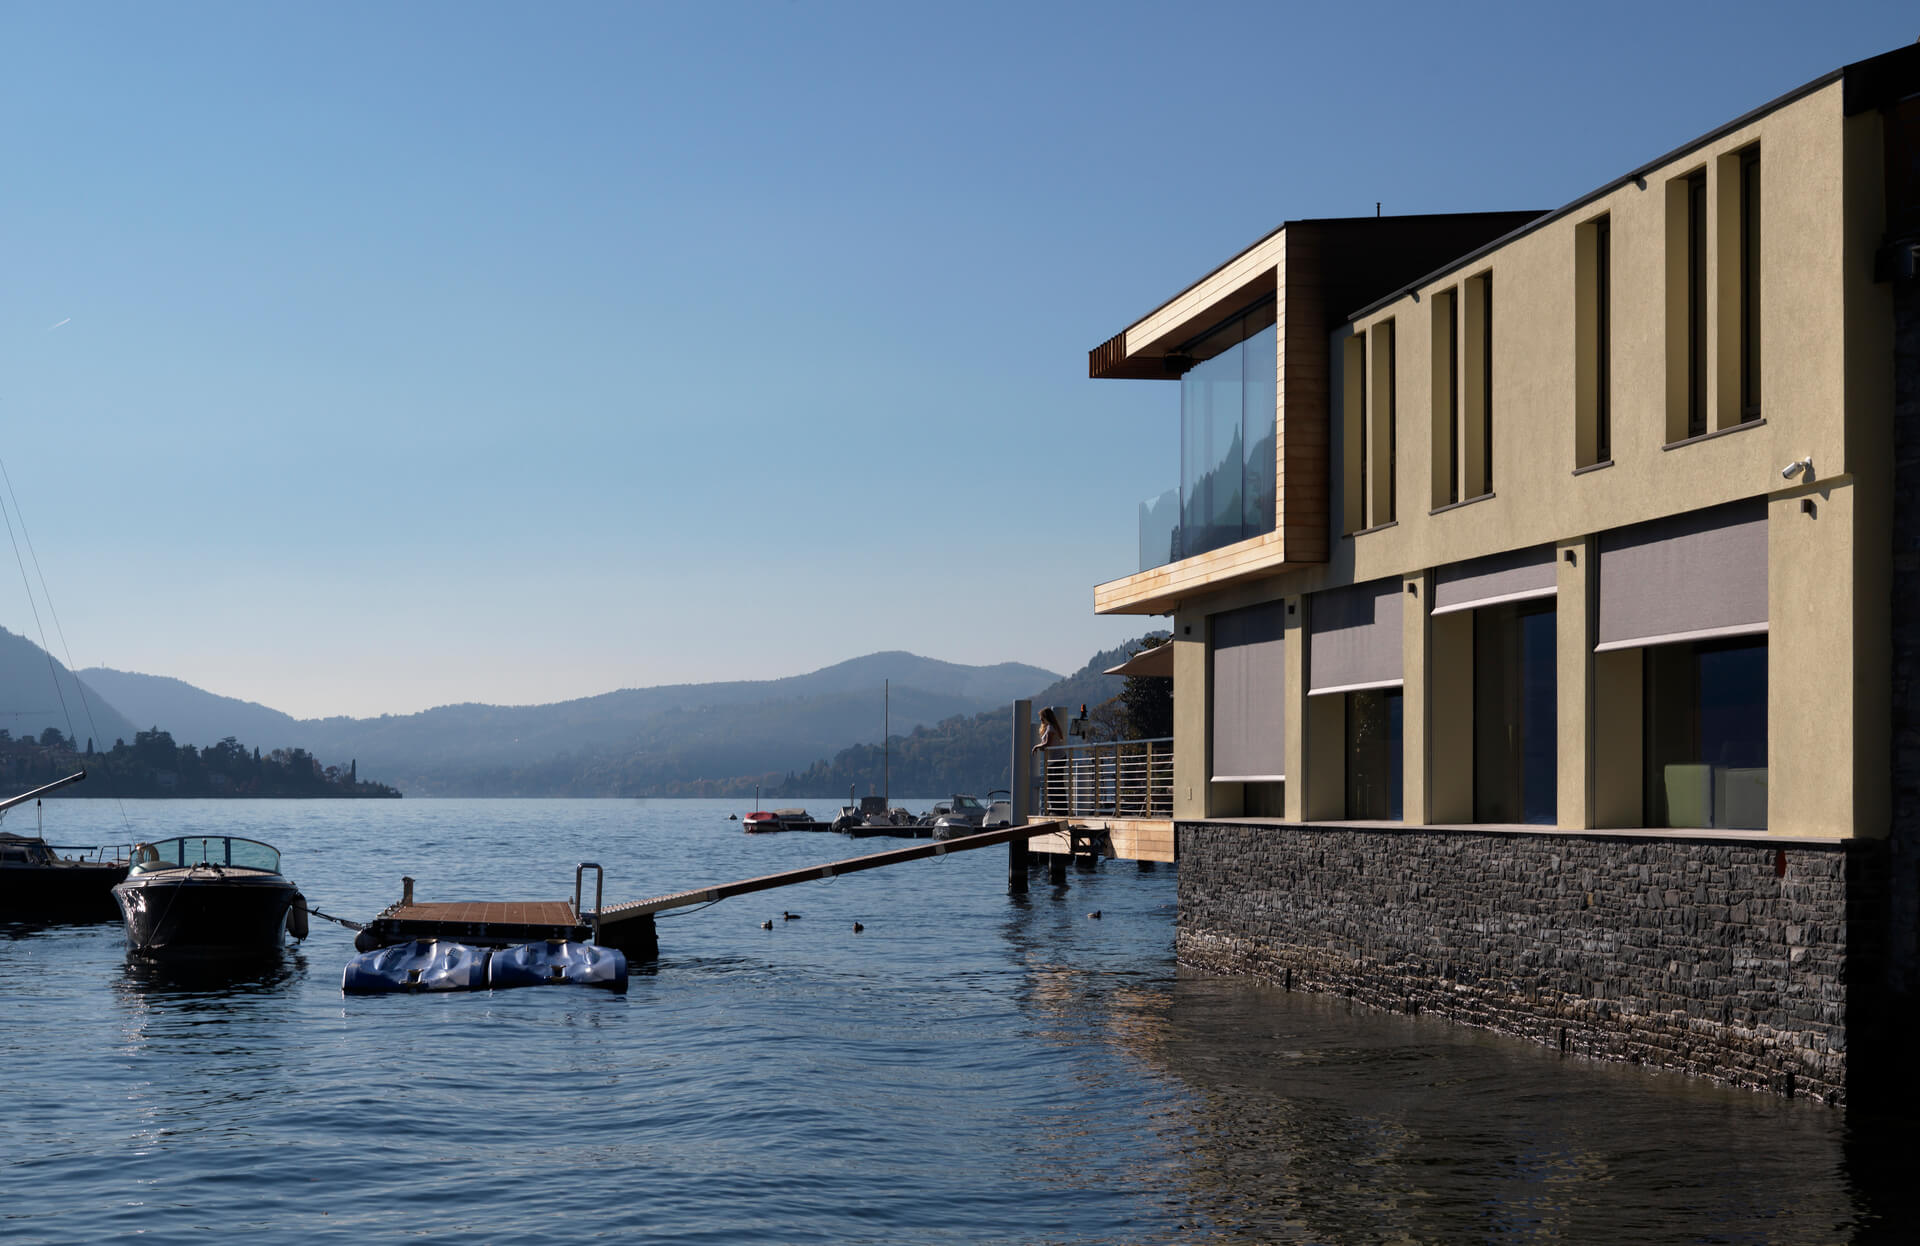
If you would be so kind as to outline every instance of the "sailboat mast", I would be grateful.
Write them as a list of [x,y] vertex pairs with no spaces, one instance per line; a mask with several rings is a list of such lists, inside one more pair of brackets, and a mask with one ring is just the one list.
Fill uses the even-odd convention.
[[890,680],[883,680],[883,799],[890,810],[889,750],[890,718]]

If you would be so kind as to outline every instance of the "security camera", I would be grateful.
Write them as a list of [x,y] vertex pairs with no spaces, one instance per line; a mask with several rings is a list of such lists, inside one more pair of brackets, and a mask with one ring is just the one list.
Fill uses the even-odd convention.
[[1812,461],[1810,457],[1805,459],[1793,461],[1783,468],[1780,473],[1783,479],[1791,480],[1803,473],[1811,473],[1812,467]]

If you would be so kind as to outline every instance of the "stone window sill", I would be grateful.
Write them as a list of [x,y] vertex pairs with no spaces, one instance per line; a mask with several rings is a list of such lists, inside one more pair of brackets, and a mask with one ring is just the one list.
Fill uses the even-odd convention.
[[1493,499],[1496,495],[1493,491],[1489,491],[1485,493],[1433,508],[1428,512],[1430,516],[1462,508],[1480,502]]
[[1760,418],[1722,428],[1679,440],[1663,444],[1662,451],[1669,451],[1711,440],[1731,434],[1765,426],[1766,422],[1765,418]]

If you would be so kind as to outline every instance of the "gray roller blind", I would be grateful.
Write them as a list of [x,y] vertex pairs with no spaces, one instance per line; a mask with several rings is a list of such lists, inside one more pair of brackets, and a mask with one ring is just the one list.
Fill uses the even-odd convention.
[[1284,779],[1285,708],[1284,603],[1275,602],[1212,615],[1212,778],[1217,781],[1276,781]]
[[1309,694],[1324,694],[1396,686],[1402,682],[1402,581],[1391,578],[1313,594],[1310,598]]
[[1443,567],[1437,570],[1431,614],[1436,615],[1556,595],[1557,573],[1552,546],[1540,546]]
[[1764,500],[1757,499],[1671,517],[1603,534],[1600,543],[1597,651],[1764,632],[1768,624],[1767,514]]

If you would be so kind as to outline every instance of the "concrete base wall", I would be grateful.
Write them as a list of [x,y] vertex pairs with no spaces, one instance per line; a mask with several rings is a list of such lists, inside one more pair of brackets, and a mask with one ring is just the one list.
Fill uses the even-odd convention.
[[1878,988],[1885,976],[1886,846],[1880,842],[1782,843],[1620,835],[1204,823],[1179,823],[1179,961],[1212,972],[1252,975],[1291,988],[1341,994],[1374,1007],[1438,1015],[1591,1056],[1669,1068],[1741,1085],[1839,1102],[1847,1098],[1862,1038],[1872,1048],[1882,1032]]

